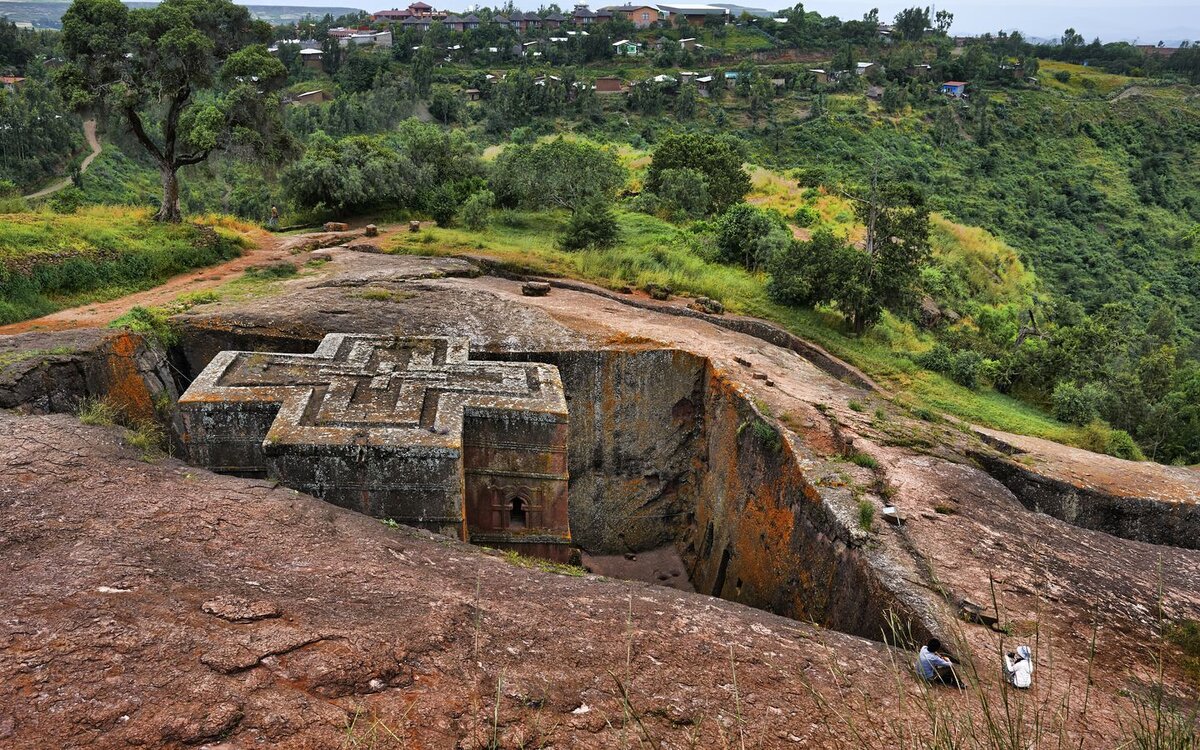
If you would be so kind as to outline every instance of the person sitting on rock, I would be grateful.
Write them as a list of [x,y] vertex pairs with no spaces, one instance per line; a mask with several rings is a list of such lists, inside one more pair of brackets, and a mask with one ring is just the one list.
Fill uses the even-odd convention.
[[1006,675],[1009,683],[1017,688],[1026,689],[1031,686],[1034,667],[1030,646],[1022,645],[1017,648],[1015,652],[1010,652],[1004,656]]
[[939,639],[933,637],[920,650],[916,665],[918,675],[927,682],[938,683],[962,688],[962,683],[954,669],[954,658],[941,653],[942,645]]

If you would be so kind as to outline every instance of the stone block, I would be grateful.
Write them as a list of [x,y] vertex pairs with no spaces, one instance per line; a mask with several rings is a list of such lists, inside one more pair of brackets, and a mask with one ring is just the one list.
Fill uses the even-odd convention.
[[323,226],[324,230],[330,232],[343,232],[349,230],[349,225],[341,222],[334,222],[326,222]]
[[379,232],[377,226],[374,224],[367,224],[364,229],[364,235],[367,237],[373,237],[378,236]]
[[548,282],[538,281],[527,281],[522,284],[521,292],[524,296],[539,297],[548,295],[551,290],[551,286]]

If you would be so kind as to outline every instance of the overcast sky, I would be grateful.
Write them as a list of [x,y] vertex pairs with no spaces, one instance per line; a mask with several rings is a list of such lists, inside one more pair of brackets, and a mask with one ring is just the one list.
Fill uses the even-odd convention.
[[[936,6],[954,12],[955,20],[951,33],[970,35],[993,31],[1018,29],[1028,36],[1057,37],[1068,27],[1073,27],[1089,41],[1097,35],[1106,41],[1121,39],[1153,44],[1159,41],[1200,40],[1200,0],[1086,0],[1055,0],[1007,2],[992,0],[952,0]],[[806,9],[846,19],[859,18],[872,7],[879,7],[881,19],[889,20],[902,8],[926,3],[931,0],[813,0],[804,4]],[[248,4],[264,4],[359,7],[366,2],[368,12],[393,7],[406,7],[410,0],[239,0]],[[760,0],[721,0],[774,10],[789,6],[794,0],[767,2]],[[481,0],[430,0],[435,7],[460,11]],[[553,0],[515,0],[516,5],[531,11]],[[591,6],[619,4],[619,0],[591,0]],[[556,0],[564,8],[572,6],[575,0]]]

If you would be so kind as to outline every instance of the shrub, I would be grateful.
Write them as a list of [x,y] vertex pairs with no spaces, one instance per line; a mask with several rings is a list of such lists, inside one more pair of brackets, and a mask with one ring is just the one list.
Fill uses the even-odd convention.
[[615,246],[619,233],[619,227],[614,213],[608,203],[594,202],[584,206],[573,213],[560,241],[560,245],[564,250],[601,249]]
[[1067,83],[1071,77],[1071,73],[1068,71],[1062,70],[1054,73],[1054,78],[1058,81],[1062,83]]
[[876,510],[873,502],[865,498],[858,499],[858,522],[860,527],[865,531],[870,531],[873,525]]
[[249,278],[266,280],[290,278],[297,275],[297,268],[295,264],[286,261],[282,261],[265,266],[254,266],[247,268],[244,275]]
[[1062,381],[1055,388],[1052,395],[1052,410],[1056,419],[1075,425],[1086,425],[1097,420],[1107,395],[1101,387],[1090,383],[1080,387],[1069,381]]
[[490,214],[495,202],[495,195],[490,190],[481,190],[471,195],[462,205],[460,218],[464,226],[473,231],[480,231],[487,228],[490,220]]
[[812,208],[808,206],[800,206],[795,212],[793,216],[793,220],[796,225],[800,227],[809,227],[816,223],[819,217],[816,211]]
[[84,194],[78,187],[68,187],[55,193],[49,198],[48,203],[51,209],[57,213],[64,214],[73,214],[84,204]]
[[119,416],[118,410],[104,399],[97,398],[95,399],[85,399],[79,403],[76,414],[80,422],[87,425],[110,426],[116,424]]
[[849,457],[851,462],[858,466],[873,470],[877,469],[879,465],[876,459],[869,455],[864,453],[856,453]]
[[178,334],[172,326],[166,314],[161,309],[135,306],[127,313],[114,321],[110,326],[118,328],[124,328],[132,332],[137,333],[165,348],[175,344],[178,338]]
[[979,353],[969,349],[965,349],[954,353],[950,358],[948,375],[956,382],[970,389],[974,389],[978,386],[979,376],[984,365],[985,360]]

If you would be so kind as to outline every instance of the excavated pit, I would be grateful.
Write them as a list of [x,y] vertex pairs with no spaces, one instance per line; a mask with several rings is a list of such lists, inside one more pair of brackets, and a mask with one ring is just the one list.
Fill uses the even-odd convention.
[[[552,364],[560,370],[570,415],[569,500],[571,537],[598,572],[664,582],[876,640],[888,630],[889,612],[906,614],[905,607],[874,576],[861,548],[831,514],[801,470],[789,442],[736,387],[717,375],[707,359],[677,349],[635,347],[631,349],[544,351],[472,351],[471,359]],[[315,350],[321,336],[262,336],[255,332],[184,326],[182,339],[169,353],[179,392],[222,350],[308,353]],[[605,562],[628,560],[642,554],[665,563],[680,580]],[[925,630],[912,618],[917,637]]]

